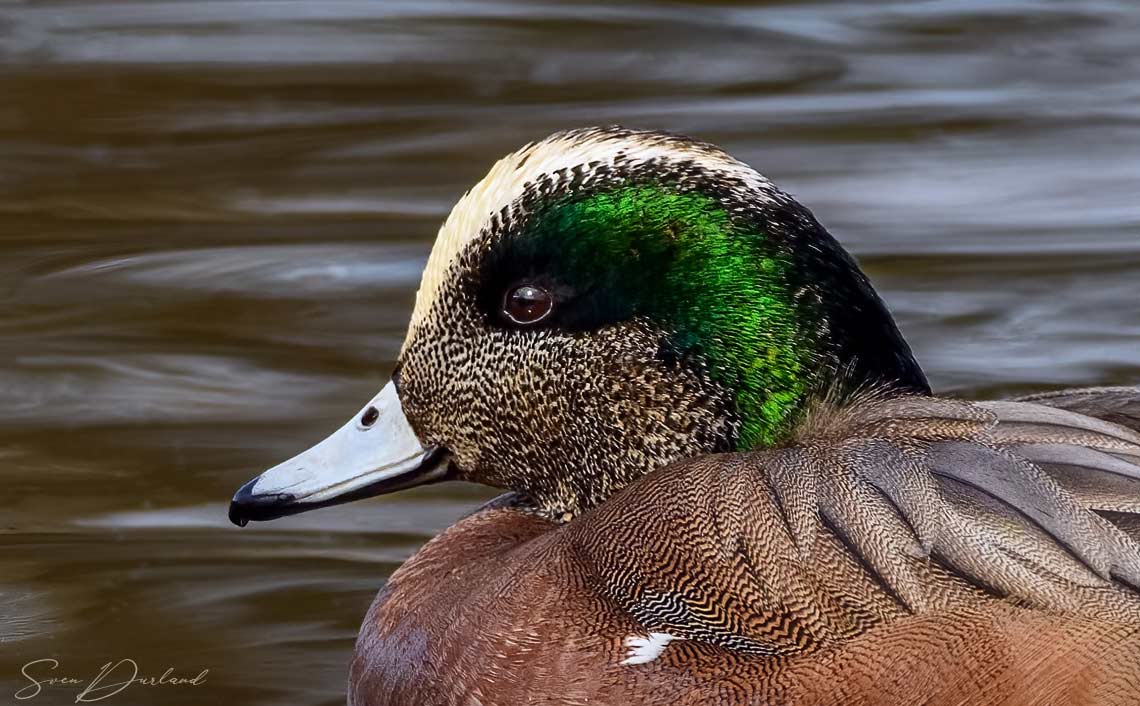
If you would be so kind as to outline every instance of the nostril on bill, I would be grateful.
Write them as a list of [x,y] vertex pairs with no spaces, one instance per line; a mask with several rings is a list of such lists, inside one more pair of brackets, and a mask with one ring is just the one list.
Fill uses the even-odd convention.
[[379,411],[375,406],[371,406],[365,410],[361,418],[361,424],[365,427],[370,427],[379,419]]

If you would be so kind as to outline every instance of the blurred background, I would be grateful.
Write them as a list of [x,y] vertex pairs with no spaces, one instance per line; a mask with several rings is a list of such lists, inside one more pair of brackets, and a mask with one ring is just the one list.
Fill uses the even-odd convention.
[[[577,0],[172,1],[0,1],[0,665],[0,702],[24,684],[19,667],[31,659],[58,658],[59,673],[92,676],[105,662],[132,657],[147,674],[210,672],[204,687],[158,690],[136,686],[107,701],[116,704],[342,704],[351,645],[365,609],[388,574],[428,538],[489,495],[484,489],[455,485],[417,490],[238,530],[224,520],[229,497],[241,482],[318,440],[349,417],[383,384],[402,338],[421,267],[449,206],[502,154],[559,128],[615,122],[685,132],[720,144],[797,196],[858,256],[898,318],[937,390],[965,396],[1140,381],[1140,2],[975,0],[916,2],[585,2]],[[56,687],[28,703],[71,703],[76,692]]]

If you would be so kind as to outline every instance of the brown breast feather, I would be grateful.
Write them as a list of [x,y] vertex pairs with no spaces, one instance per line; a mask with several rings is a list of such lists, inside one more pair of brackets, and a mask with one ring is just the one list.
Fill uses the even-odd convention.
[[[569,524],[555,525],[502,501],[457,523],[427,545],[394,574],[368,611],[351,669],[350,704],[647,704],[1088,705],[1140,703],[1140,533],[1140,435],[1128,420],[1140,407],[1140,390],[1122,388],[1099,393],[1114,422],[1098,420],[1092,396],[1072,393],[1024,402],[967,403],[933,398],[866,398],[842,409],[821,405],[786,448],[697,458],[660,469]],[[675,637],[652,662],[625,665],[627,638],[663,632]]]

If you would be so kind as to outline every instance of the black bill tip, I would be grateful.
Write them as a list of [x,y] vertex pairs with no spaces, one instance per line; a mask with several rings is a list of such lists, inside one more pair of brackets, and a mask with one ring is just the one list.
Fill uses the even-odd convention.
[[260,521],[274,519],[288,513],[282,510],[293,502],[294,496],[286,494],[256,494],[253,489],[259,479],[255,478],[239,488],[233,497],[229,506],[228,517],[231,522],[239,527],[244,527],[251,521]]

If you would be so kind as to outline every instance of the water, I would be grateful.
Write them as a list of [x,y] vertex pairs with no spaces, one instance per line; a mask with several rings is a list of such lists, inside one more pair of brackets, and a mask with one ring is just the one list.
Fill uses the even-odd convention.
[[[0,702],[26,684],[19,668],[32,659],[56,658],[59,674],[92,676],[104,662],[133,658],[145,674],[210,672],[201,687],[133,687],[106,701],[118,704],[342,704],[350,645],[365,608],[386,576],[424,541],[488,495],[481,489],[454,485],[414,491],[238,530],[225,522],[225,503],[237,484],[331,432],[382,385],[401,340],[415,285],[436,228],[455,199],[503,153],[559,128],[613,122],[685,132],[720,143],[798,196],[863,260],[939,390],[965,395],[1138,381],[1140,372],[1140,3],[996,1],[747,3],[417,2],[68,2],[0,2],[0,540]],[[28,703],[72,703],[76,691],[56,687]]]

